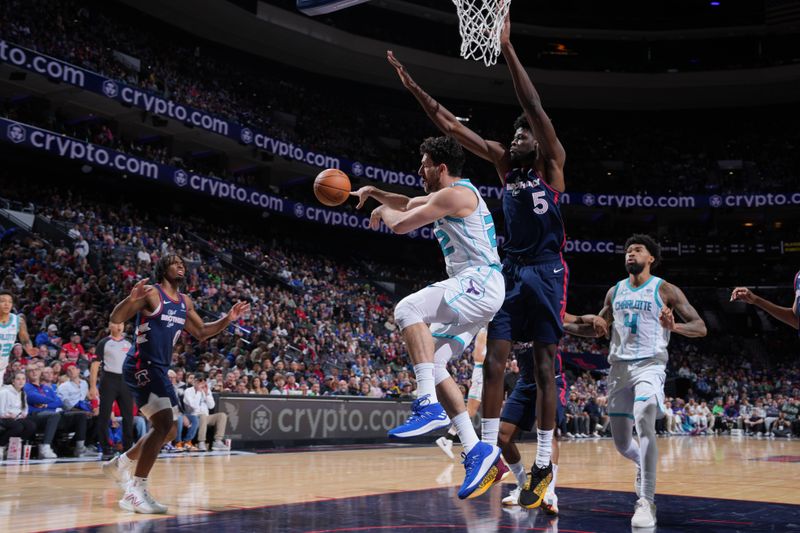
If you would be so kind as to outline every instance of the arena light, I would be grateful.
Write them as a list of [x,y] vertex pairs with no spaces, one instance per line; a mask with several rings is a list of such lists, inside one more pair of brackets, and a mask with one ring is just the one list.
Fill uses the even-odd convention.
[[716,7],[720,6],[722,4],[718,1],[711,1],[710,4],[711,6]]

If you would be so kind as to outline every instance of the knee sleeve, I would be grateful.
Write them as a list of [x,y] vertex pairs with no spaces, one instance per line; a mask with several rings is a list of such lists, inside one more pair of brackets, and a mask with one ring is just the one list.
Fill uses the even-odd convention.
[[395,307],[394,313],[395,321],[401,330],[402,330],[409,326],[419,323],[424,322],[422,313],[414,301],[415,294],[412,294],[401,300]]

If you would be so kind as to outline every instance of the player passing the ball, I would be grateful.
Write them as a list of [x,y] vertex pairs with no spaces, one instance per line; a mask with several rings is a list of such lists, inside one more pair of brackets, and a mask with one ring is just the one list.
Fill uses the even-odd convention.
[[539,507],[552,477],[551,455],[557,404],[554,370],[558,344],[563,334],[563,318],[566,307],[568,269],[562,253],[565,241],[565,231],[559,207],[559,197],[565,190],[564,166],[566,153],[544,108],[540,97],[515,52],[510,40],[510,20],[506,19],[501,36],[501,49],[510,70],[517,97],[524,112],[514,123],[514,135],[510,146],[485,139],[467,127],[419,86],[392,53],[388,51],[388,59],[404,85],[415,97],[434,124],[445,134],[453,137],[464,147],[478,156],[493,163],[503,186],[503,210],[505,217],[505,235],[503,271],[506,293],[502,307],[488,328],[487,352],[484,369],[482,440],[492,445],[496,444],[499,429],[505,367],[513,342],[532,342],[537,400],[537,454],[519,499],[520,504],[529,508]]
[[460,178],[465,160],[462,148],[452,137],[427,138],[420,146],[421,160],[419,171],[427,195],[413,198],[380,190],[372,186],[363,187],[352,194],[359,199],[358,208],[370,197],[383,204],[372,211],[370,224],[376,229],[382,222],[395,233],[404,234],[432,223],[445,260],[448,279],[435,283],[403,299],[396,305],[394,314],[414,366],[417,383],[417,400],[413,403],[411,415],[406,423],[389,431],[389,436],[395,438],[417,437],[454,424],[464,450],[465,479],[457,495],[462,499],[476,497],[483,493],[507,471],[501,460],[499,447],[479,441],[458,387],[447,370],[447,363],[454,357],[459,357],[481,328],[489,322],[502,304],[504,287],[496,245],[493,219],[479,192],[469,180]]
[[148,491],[148,477],[162,446],[176,437],[179,405],[175,390],[167,375],[172,359],[172,349],[184,329],[197,339],[203,341],[218,334],[249,311],[249,303],[237,302],[224,317],[210,323],[204,323],[198,314],[191,299],[179,291],[185,276],[185,264],[179,256],[170,254],[161,258],[156,265],[154,275],[158,283],[148,286],[146,278],[136,283],[129,295],[115,307],[111,314],[110,323],[120,324],[136,316],[135,342],[124,363],[123,375],[141,413],[150,421],[151,429],[125,453],[103,464],[103,471],[122,485],[126,492],[118,504],[122,509],[145,514],[158,514],[167,512],[167,507],[155,501]]
[[[605,334],[611,325],[609,360],[611,366],[608,378],[608,408],[614,442],[618,452],[636,464],[635,491],[638,497],[631,523],[633,527],[654,527],[656,523],[656,507],[654,502],[658,456],[655,423],[664,413],[664,388],[670,333],[675,333],[688,337],[704,337],[707,331],[704,322],[679,288],[650,273],[658,266],[661,257],[659,244],[649,235],[633,234],[625,244],[625,267],[630,276],[609,289],[605,298],[604,307],[593,321],[597,334]],[[638,443],[632,436],[634,424],[638,437]],[[682,319],[683,323],[675,321],[675,313]]]

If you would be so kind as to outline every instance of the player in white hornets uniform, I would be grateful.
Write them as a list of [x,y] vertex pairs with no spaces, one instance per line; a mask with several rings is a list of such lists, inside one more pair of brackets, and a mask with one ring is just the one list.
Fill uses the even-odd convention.
[[[706,336],[706,325],[679,288],[651,274],[651,269],[657,266],[660,260],[660,248],[657,242],[647,235],[634,234],[625,244],[628,279],[622,280],[608,291],[603,309],[593,321],[598,334],[606,334],[610,323],[612,328],[609,358],[611,368],[608,380],[608,408],[615,445],[618,451],[637,465],[635,490],[638,497],[632,522],[632,527],[653,527],[656,523],[656,508],[654,502],[657,461],[655,422],[663,413],[665,371],[668,358],[667,346],[671,332],[690,337]],[[638,442],[631,437],[634,424],[639,438]],[[679,323],[674,320],[673,310],[685,322]]]
[[27,330],[26,324],[23,316],[17,314],[11,313],[13,306],[13,295],[10,291],[4,290],[0,290],[0,380],[2,380],[9,362],[11,351],[18,337],[22,343],[25,350],[30,356],[35,356],[38,352],[33,346]]
[[371,223],[374,229],[382,222],[396,233],[406,233],[432,223],[444,256],[449,279],[431,285],[403,299],[395,308],[395,319],[401,331],[415,369],[418,399],[414,403],[411,416],[406,423],[390,431],[390,438],[406,438],[422,435],[454,424],[464,449],[465,480],[458,494],[461,499],[482,495],[505,471],[498,446],[479,442],[458,387],[445,367],[451,358],[460,355],[480,329],[490,321],[502,304],[505,288],[495,241],[495,229],[491,214],[476,188],[467,180],[460,178],[464,162],[463,149],[450,137],[427,138],[420,147],[422,159],[419,171],[427,196],[411,198],[365,186],[352,194],[359,197],[359,208],[370,196],[383,204],[372,212]]

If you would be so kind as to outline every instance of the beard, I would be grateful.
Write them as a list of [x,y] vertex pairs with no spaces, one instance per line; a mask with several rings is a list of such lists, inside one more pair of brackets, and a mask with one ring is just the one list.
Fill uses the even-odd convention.
[[637,275],[644,271],[644,266],[643,264],[635,263],[626,263],[626,269],[629,274]]

